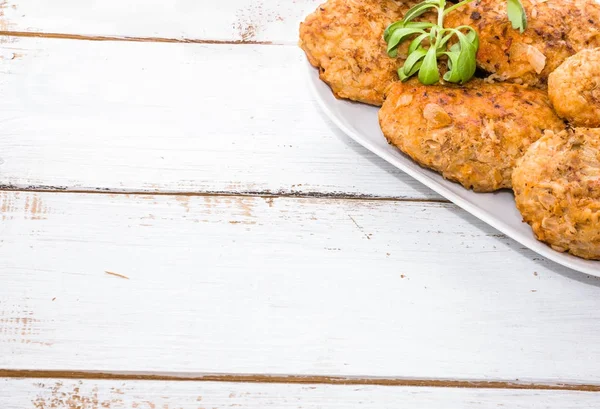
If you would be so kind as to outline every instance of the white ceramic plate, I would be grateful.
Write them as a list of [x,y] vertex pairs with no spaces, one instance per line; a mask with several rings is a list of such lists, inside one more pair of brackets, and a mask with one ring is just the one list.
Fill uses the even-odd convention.
[[307,63],[309,71],[309,79],[319,104],[332,121],[352,139],[446,198],[503,233],[546,258],[578,271],[600,277],[600,261],[589,261],[555,251],[546,245],[536,240],[529,225],[522,222],[522,218],[516,207],[512,192],[506,191],[491,193],[475,193],[465,189],[458,184],[446,180],[435,172],[422,168],[387,142],[378,124],[378,108],[362,104],[336,99],[327,85],[319,80],[318,71]]

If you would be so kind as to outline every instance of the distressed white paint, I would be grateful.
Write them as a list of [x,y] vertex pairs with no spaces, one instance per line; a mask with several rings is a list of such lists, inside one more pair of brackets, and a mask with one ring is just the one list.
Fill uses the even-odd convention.
[[[593,347],[600,343],[600,280],[573,273],[541,259],[450,204],[324,199],[159,196],[2,192],[0,234],[0,323],[0,368],[164,372],[303,374],[429,378],[490,379],[554,382],[600,383],[600,349]],[[126,275],[129,279],[108,275],[105,271]]]
[[[299,374],[600,383],[599,280],[574,273],[539,258],[453,206],[436,203],[208,196],[193,197],[1,192],[0,201],[0,368],[77,370]],[[274,46],[96,42],[2,37],[0,57],[0,185],[169,192],[316,193],[430,199],[439,197],[346,139],[320,113],[306,87],[301,53],[295,46]],[[0,379],[0,408],[36,407],[34,399],[52,408],[53,394],[81,390],[83,395],[111,401],[112,407],[142,407],[145,400],[159,407],[286,406],[397,407],[398,402],[418,408],[525,407],[545,408],[594,407],[599,399],[591,393],[307,385],[277,385],[165,382],[73,381]],[[0,30],[227,41],[263,41],[286,44],[296,43],[297,24],[319,1],[273,1],[230,0],[217,5],[202,1],[71,1],[11,0],[3,3]]]
[[231,0],[217,2],[204,0],[107,0],[100,1],[90,0],[54,0],[50,3],[46,0],[7,0],[2,2],[0,9],[4,15],[0,17],[0,26],[3,30],[93,35],[143,37],[155,37],[196,40],[201,39],[228,41],[266,41],[278,43],[297,43],[298,23],[324,1],[320,0]]
[[417,198],[439,198],[436,194],[351,141],[331,124],[320,111],[309,90],[301,50],[291,46],[214,45],[83,41],[16,38],[13,42],[0,46],[0,55],[12,56],[0,60],[0,156],[0,185],[65,187],[71,189],[102,189],[140,191],[191,191],[335,193]]
[[329,408],[358,409],[384,409],[408,408],[431,409],[471,409],[503,407],[513,409],[556,409],[597,408],[600,394],[585,392],[441,388],[372,386],[306,385],[202,382],[128,381],[92,380],[24,379],[12,379],[0,378],[0,406],[4,409],[99,408],[122,409],[136,408],[141,409],[187,409],[240,407],[252,409],[298,408],[306,409]]

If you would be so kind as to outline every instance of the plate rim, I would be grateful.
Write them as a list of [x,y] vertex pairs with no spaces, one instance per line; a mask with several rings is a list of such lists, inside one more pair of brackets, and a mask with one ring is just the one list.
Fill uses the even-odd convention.
[[[421,173],[415,171],[397,162],[395,158],[388,152],[374,145],[344,124],[330,108],[322,96],[316,85],[322,82],[318,75],[318,70],[307,61],[304,62],[308,69],[307,78],[310,85],[311,91],[319,106],[331,121],[350,138],[357,143],[426,186],[443,197],[517,242],[538,254],[560,265],[581,273],[591,275],[600,278],[600,261],[587,260],[553,250],[550,246],[532,237],[533,242],[525,238],[514,235],[510,227],[505,225],[469,201],[460,197],[442,185],[437,183]],[[577,260],[598,263],[597,272],[592,266],[578,265],[571,257]],[[332,93],[332,98],[336,98],[339,103],[359,103],[346,100],[339,100]]]

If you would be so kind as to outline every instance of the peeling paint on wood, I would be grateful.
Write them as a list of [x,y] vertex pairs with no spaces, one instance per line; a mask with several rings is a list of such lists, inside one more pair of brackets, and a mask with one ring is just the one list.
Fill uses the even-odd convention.
[[254,39],[266,29],[270,25],[274,23],[281,24],[286,20],[278,9],[280,5],[272,1],[266,3],[262,0],[252,2],[246,6],[240,9],[236,13],[236,22],[234,26],[238,34],[242,41],[246,42]]
[[[0,60],[0,70],[12,71],[0,84],[0,149],[4,163],[1,167],[0,186],[6,189],[141,192],[164,192],[357,198],[382,197],[416,200],[441,199],[436,194],[343,136],[322,116],[305,82],[288,80],[305,76],[305,58],[296,47],[264,47],[260,46],[228,47],[221,45],[67,41],[60,39],[19,38],[19,45],[24,57],[10,61]],[[198,112],[197,107],[204,104],[216,108]],[[239,71],[239,61],[245,61],[243,75]],[[211,81],[207,79],[222,77],[228,81]],[[33,72],[39,66],[53,68]],[[0,47],[8,52],[15,52],[14,48]],[[225,118],[240,117],[237,122]],[[59,88],[50,84],[65,84]]]
[[[69,0],[55,0],[51,6],[47,3],[34,0],[17,0],[18,8],[4,7],[5,15],[12,23],[5,28],[16,31],[35,33],[57,33],[96,36],[135,37],[154,37],[163,38],[213,41],[248,42],[254,41],[293,44],[297,43],[297,29],[299,21],[318,6],[323,0],[296,0],[292,1],[280,0],[230,0],[220,3],[200,2],[193,0],[180,0],[175,4],[157,0],[130,0],[126,6],[119,0],[105,0],[91,7],[81,6],[74,7]],[[142,19],[139,10],[144,10]]]
[[47,385],[43,383],[36,383],[35,386],[46,391],[45,395],[41,395],[38,391],[38,396],[32,400],[33,407],[37,409],[87,409],[114,408],[123,403],[123,400],[118,398],[112,398],[104,400],[100,400],[98,394],[99,391],[97,386],[93,387],[88,391],[82,391],[83,381],[78,382],[65,387],[63,381],[58,381],[51,385]]
[[[8,1],[7,0],[4,0],[0,1],[0,30],[2,31],[6,31],[10,29],[12,25],[10,24],[5,15],[5,10],[10,7],[10,9],[15,10],[16,10],[16,5],[10,5]],[[0,43],[2,43],[4,39],[0,38]]]
[[[178,195],[160,195],[2,192],[2,203],[10,203],[12,219],[0,223],[0,312],[6,303],[28,306],[37,322],[31,322],[31,341],[53,343],[51,348],[16,342],[3,343],[8,353],[0,355],[0,368],[30,368],[32,355],[43,368],[70,370],[92,369],[109,372],[123,368],[123,355],[131,371],[362,376],[396,378],[488,379],[510,383],[516,379],[549,383],[600,384],[596,369],[600,351],[588,346],[600,343],[600,300],[597,296],[600,280],[578,274],[544,260],[450,204],[443,203],[297,198],[277,198],[270,202],[261,197],[186,196],[184,207]],[[30,212],[35,196],[49,210],[43,222],[31,219]],[[105,270],[128,276],[130,281],[106,278]],[[12,314],[4,317],[21,318],[28,315]],[[377,345],[365,354],[365,345]]]
[[42,199],[38,194],[26,195],[23,204],[19,194],[14,194],[20,192],[12,192],[0,191],[0,216],[3,221],[13,219],[18,216],[24,217],[33,220],[44,220],[48,217],[46,216],[53,210],[43,203]]
[[528,390],[510,391],[500,390],[415,387],[273,384],[253,384],[210,382],[196,383],[190,382],[140,381],[120,381],[66,380],[44,379],[37,381],[26,379],[0,379],[0,385],[11,392],[10,396],[0,399],[4,409],[203,409],[241,407],[251,409],[299,408],[306,409],[322,408],[325,401],[328,407],[336,409],[380,409],[397,407],[399,401],[405,407],[425,409],[470,409],[494,407],[505,407],[513,409],[563,409],[596,408],[598,397],[596,393],[563,391],[536,391]]
[[[546,262],[447,203],[421,203],[439,197],[342,137],[319,113],[304,84],[288,80],[303,76],[304,58],[296,47],[267,47],[263,44],[296,44],[297,22],[322,0],[270,1],[231,0],[217,6],[192,0],[171,3],[157,0],[106,0],[93,7],[71,7],[71,0],[19,0],[18,5],[0,2],[0,117],[1,187],[9,189],[141,192],[158,191],[163,195],[97,195],[0,192],[0,336],[2,368],[25,368],[34,363],[47,368],[105,369],[129,367],[138,370],[316,374],[324,380],[327,374],[381,376],[502,379],[493,385],[507,385],[516,378],[569,382],[598,391],[598,341],[598,282]],[[177,408],[319,406],[325,401],[342,408],[385,407],[399,401],[417,407],[469,408],[496,405],[549,408],[594,407],[596,396],[560,390],[526,391],[454,390],[468,381],[443,381],[446,390],[366,385],[263,385],[249,377],[237,384],[204,382],[201,388],[188,382],[57,380],[0,379],[0,389],[13,391],[7,403],[0,392],[1,409]],[[198,105],[219,106],[243,120],[224,131],[220,116],[202,117]],[[366,198],[371,196],[409,200],[405,202],[306,198],[311,197]],[[305,198],[240,197],[236,194],[301,196]],[[198,196],[167,196],[168,192],[191,192]],[[228,98],[233,94],[251,96],[252,101]],[[144,18],[137,18],[140,5],[145,8]],[[229,81],[203,81],[221,76]],[[239,60],[247,63],[240,75]]]
[[0,333],[0,344],[10,344],[51,346],[53,343],[46,341],[40,341],[43,337],[40,327],[41,321],[35,317],[33,311],[25,307],[18,305],[8,305],[0,304]]

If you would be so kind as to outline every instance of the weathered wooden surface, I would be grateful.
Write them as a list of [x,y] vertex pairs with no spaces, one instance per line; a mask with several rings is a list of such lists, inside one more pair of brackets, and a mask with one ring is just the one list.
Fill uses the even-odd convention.
[[114,42],[92,42],[71,40],[14,38],[14,42],[0,45],[0,95],[0,185],[49,188],[91,190],[205,192],[331,194],[412,198],[440,198],[436,194],[351,141],[333,127],[320,111],[308,89],[303,55],[295,46],[215,45]]
[[490,379],[600,384],[596,363],[600,361],[600,351],[592,346],[600,342],[598,279],[586,277],[546,262],[450,204],[416,202],[201,196],[163,196],[3,192],[0,197],[3,221],[0,225],[0,293],[2,321],[0,368],[170,372],[297,374],[476,379]]
[[[599,281],[549,263],[462,211],[350,141],[323,116],[306,86],[304,57],[296,45],[297,23],[321,1],[235,0],[219,2],[136,0],[129,1],[9,0],[0,3],[0,31],[17,34],[0,37],[0,339],[0,370],[33,370],[174,373],[274,374],[433,380],[523,382],[546,386],[564,383],[600,386]],[[478,407],[551,408],[596,407],[600,398],[592,392],[495,389],[192,382],[0,378],[0,408],[202,408],[238,405],[246,407],[366,407],[473,408]],[[30,190],[76,190],[95,193],[39,193]]]
[[43,0],[5,0],[0,3],[0,29],[13,31],[55,33],[95,36],[132,37],[154,37],[184,40],[208,40],[242,42],[265,42],[295,44],[297,40],[297,28],[300,21],[320,4],[323,0],[229,0],[217,2],[190,0],[129,0],[125,2],[118,0],[105,0],[101,2],[90,0],[55,0],[51,2]]
[[[556,409],[597,408],[598,394],[585,392],[436,388],[391,387],[381,386],[298,385],[206,382],[118,381],[104,380],[15,379],[0,379],[0,403],[3,409],[91,409],[100,408],[123,409],[190,409],[239,407],[260,409],[283,408],[315,409],[324,407],[350,409],[416,408],[423,409],[468,409],[504,407],[514,409]],[[10,390],[10,395],[2,392]]]

